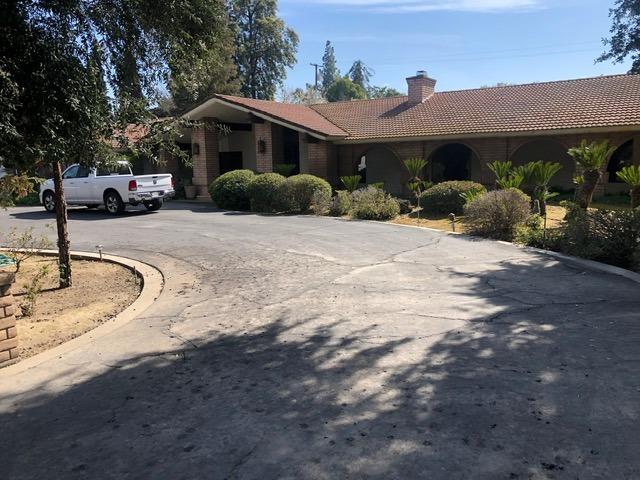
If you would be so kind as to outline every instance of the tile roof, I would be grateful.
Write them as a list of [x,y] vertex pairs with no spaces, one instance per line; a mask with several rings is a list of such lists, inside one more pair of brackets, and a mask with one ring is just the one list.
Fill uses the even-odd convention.
[[251,110],[288,123],[297,125],[305,129],[325,136],[334,137],[343,137],[348,136],[346,132],[319,113],[305,105],[288,104],[277,102],[225,95],[217,94],[215,97],[232,104],[244,107]]
[[406,103],[407,97],[399,97],[313,105],[311,108],[348,133],[347,140],[359,140],[381,138],[415,137],[522,132],[567,129],[578,129],[600,127],[640,126],[640,75],[618,75],[583,79],[435,93],[423,103],[412,106]]

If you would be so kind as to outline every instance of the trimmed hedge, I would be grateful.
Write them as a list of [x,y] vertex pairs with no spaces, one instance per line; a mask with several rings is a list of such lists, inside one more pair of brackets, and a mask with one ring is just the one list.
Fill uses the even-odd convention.
[[280,187],[278,194],[280,200],[279,210],[286,211],[305,212],[309,211],[314,201],[314,193],[316,202],[319,196],[330,198],[332,190],[330,184],[323,179],[309,174],[299,174],[287,178]]
[[249,186],[255,175],[251,170],[233,170],[222,175],[215,179],[209,187],[209,192],[212,199],[219,208],[231,210],[250,210]]
[[278,210],[279,205],[278,196],[280,189],[285,181],[285,177],[277,173],[265,173],[253,177],[248,188],[248,192],[250,199],[250,206],[252,211],[261,212],[273,212]]
[[486,189],[483,185],[470,181],[447,181],[435,185],[423,192],[421,198],[421,203],[424,211],[428,213],[434,213],[447,214],[449,213],[462,214],[464,210],[465,200],[461,195],[465,193],[470,192],[486,193]]
[[525,224],[531,215],[530,206],[531,198],[518,189],[510,188],[503,190],[491,191],[475,199],[464,208],[465,216],[463,221],[469,234],[510,241],[514,239],[517,229]]

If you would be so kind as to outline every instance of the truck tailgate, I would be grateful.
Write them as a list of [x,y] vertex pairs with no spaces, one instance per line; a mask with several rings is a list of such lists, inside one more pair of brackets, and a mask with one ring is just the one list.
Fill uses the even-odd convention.
[[172,189],[172,174],[158,174],[156,175],[145,175],[135,176],[137,184],[137,188],[139,192],[152,192]]

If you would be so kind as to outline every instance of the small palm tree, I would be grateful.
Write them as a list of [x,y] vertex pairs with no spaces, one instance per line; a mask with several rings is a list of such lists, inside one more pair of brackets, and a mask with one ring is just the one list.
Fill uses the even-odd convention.
[[539,161],[531,163],[532,167],[530,173],[530,180],[533,187],[533,197],[539,201],[541,215],[546,216],[546,204],[548,200],[558,195],[549,191],[549,185],[551,180],[562,167],[560,163],[554,162],[545,162]]
[[524,177],[522,173],[514,171],[511,171],[507,176],[500,179],[497,179],[496,183],[499,189],[506,189],[513,188],[520,189],[520,188],[524,181]]
[[352,176],[344,176],[340,177],[341,182],[342,182],[346,189],[349,193],[353,193],[358,187],[361,181],[361,175],[354,175]]
[[533,191],[535,186],[533,178],[536,168],[536,165],[541,162],[539,161],[527,163],[514,168],[513,171],[518,174],[522,175],[523,179],[522,183],[521,188],[527,195],[533,196],[534,192]]
[[631,204],[631,208],[634,209],[640,206],[640,166],[636,165],[623,167],[620,171],[617,172],[617,177],[622,181],[626,183],[630,186]]
[[584,139],[579,146],[568,150],[568,154],[573,157],[582,172],[580,176],[581,177],[580,190],[577,196],[580,207],[584,209],[588,208],[593,198],[593,194],[602,174],[602,170],[614,149],[610,146],[608,141],[587,143]]
[[405,166],[409,172],[410,178],[407,186],[413,193],[416,199],[416,203],[418,211],[418,223],[420,220],[420,215],[421,207],[420,202],[422,193],[427,183],[422,178],[424,168],[425,168],[428,162],[424,159],[420,157],[415,157],[404,160]]
[[495,174],[496,178],[496,189],[503,189],[509,187],[505,187],[501,186],[508,183],[508,178],[512,171],[512,162],[508,161],[496,161],[487,164],[488,168]]

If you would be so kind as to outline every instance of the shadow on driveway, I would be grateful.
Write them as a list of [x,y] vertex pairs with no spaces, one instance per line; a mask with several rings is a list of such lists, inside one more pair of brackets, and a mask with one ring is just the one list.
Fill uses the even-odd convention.
[[[387,479],[455,479],[638,478],[640,474],[640,373],[637,285],[615,278],[616,290],[606,291],[609,276],[592,282],[583,273],[561,265],[503,262],[498,269],[478,273],[450,270],[450,274],[472,282],[470,293],[501,309],[499,314],[470,320],[465,329],[455,329],[431,339],[409,336],[375,336],[369,328],[344,335],[335,330],[341,318],[303,336],[291,332],[316,318],[296,323],[283,316],[264,329],[194,341],[199,347],[123,361],[103,375],[73,386],[60,395],[35,394],[17,405],[18,413],[0,415],[2,464],[7,478],[302,479],[374,478]],[[427,317],[415,316],[415,324],[430,322]],[[424,313],[429,314],[429,299],[425,297]],[[408,348],[412,353],[408,357],[398,356]]]

